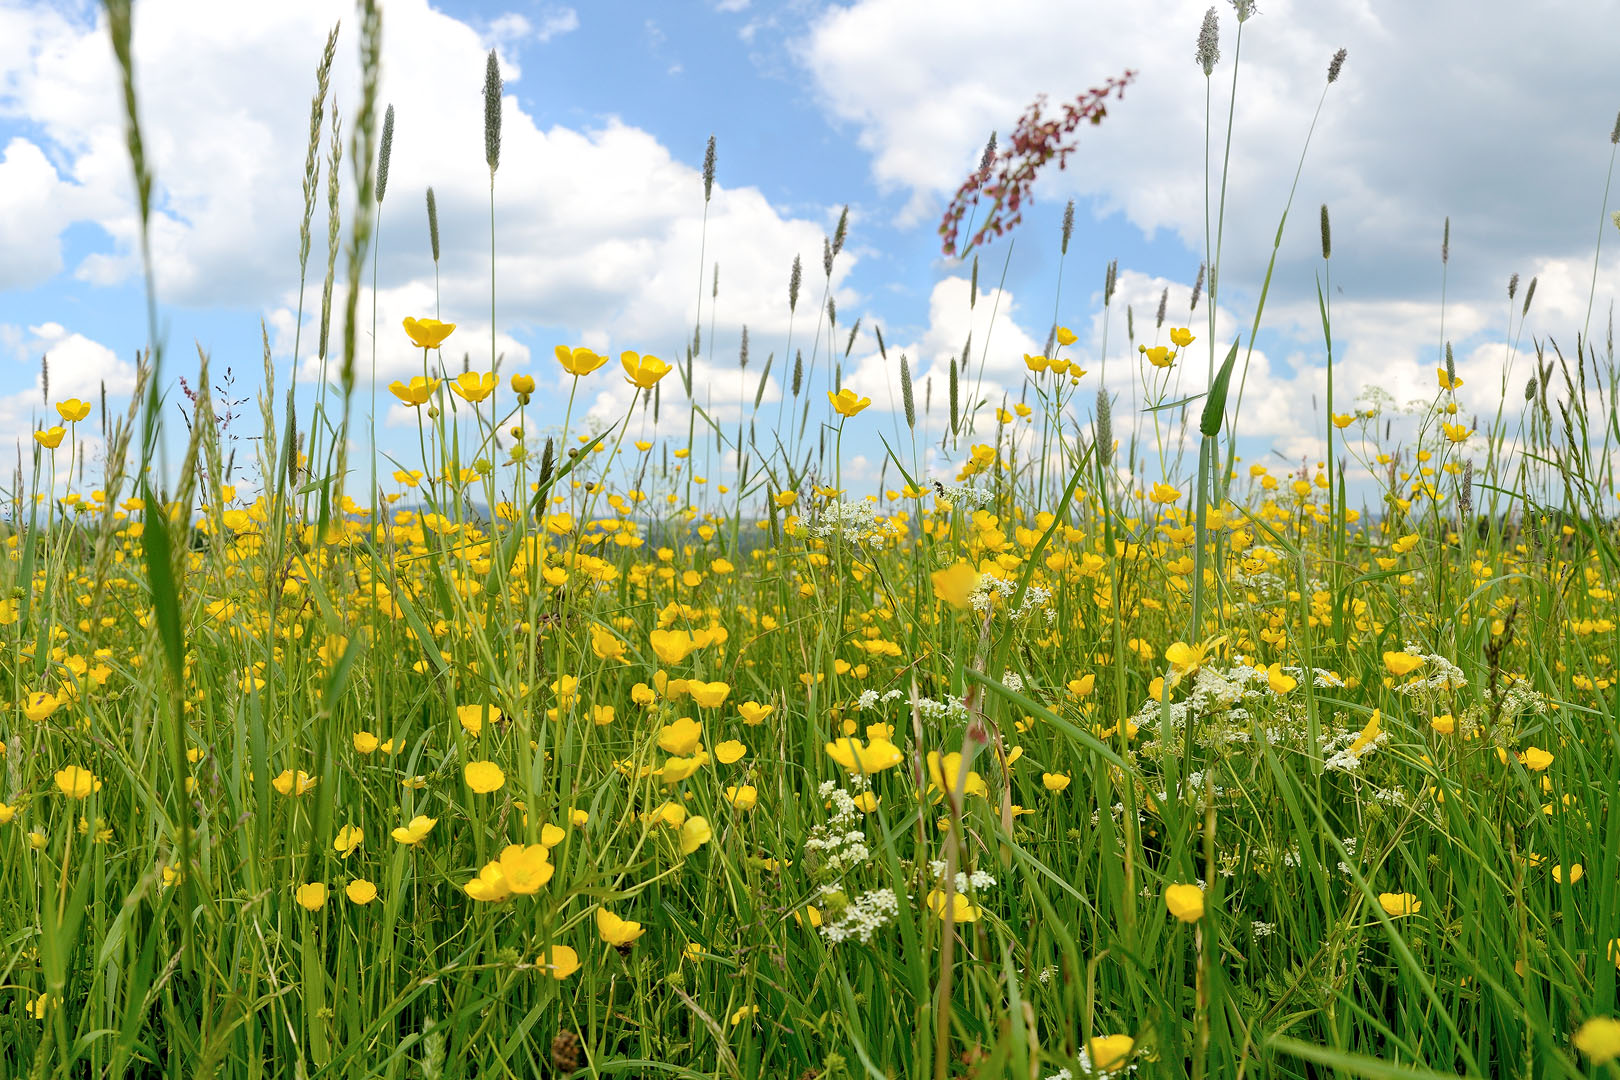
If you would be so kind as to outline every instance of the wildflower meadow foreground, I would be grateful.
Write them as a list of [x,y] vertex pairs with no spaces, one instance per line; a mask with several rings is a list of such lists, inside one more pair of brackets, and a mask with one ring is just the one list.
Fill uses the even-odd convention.
[[[1615,665],[1620,558],[1610,461],[1620,434],[1613,342],[1535,343],[1530,384],[1509,387],[1496,418],[1461,415],[1456,387],[1503,376],[1436,357],[1430,398],[1411,409],[1325,381],[1327,457],[1294,470],[1249,463],[1236,451],[1250,331],[1213,341],[1213,297],[1114,329],[1108,372],[1082,370],[1061,320],[1016,397],[984,399],[966,353],[946,385],[914,386],[908,359],[894,356],[895,424],[843,382],[836,316],[796,262],[787,290],[810,371],[775,361],[784,397],[726,423],[706,413],[686,355],[558,344],[543,379],[582,396],[615,379],[636,391],[613,424],[539,423],[535,372],[509,373],[443,309],[375,328],[420,350],[421,373],[375,391],[417,420],[414,460],[350,450],[371,411],[361,287],[394,132],[370,78],[348,113],[355,211],[329,242],[350,283],[324,289],[336,328],[313,399],[297,397],[266,346],[255,449],[231,450],[206,355],[179,393],[156,320],[129,405],[51,397],[6,500],[0,635],[0,1077],[1020,1077],[1620,1076],[1620,817]],[[1007,196],[989,151],[947,233],[989,242]],[[299,271],[308,272],[332,50],[317,74]],[[868,491],[843,483],[846,439],[882,441],[881,480]],[[500,198],[500,74],[491,53],[485,131],[492,200]],[[126,99],[136,190],[150,189],[132,81]],[[131,68],[129,4],[107,2],[115,52]],[[1130,73],[1075,105],[1069,132],[1123,92]],[[364,5],[357,35],[374,73],[377,14]],[[1508,311],[1522,325],[1535,289],[1513,280]],[[844,222],[825,244],[825,277],[846,243]],[[680,408],[685,432],[659,431],[657,414]]]

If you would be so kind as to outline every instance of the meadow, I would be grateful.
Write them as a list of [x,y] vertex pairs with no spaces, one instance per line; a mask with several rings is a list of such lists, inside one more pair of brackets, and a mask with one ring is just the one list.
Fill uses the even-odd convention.
[[[1213,341],[1217,247],[1204,300],[1153,318],[1109,310],[1114,380],[1139,380],[1145,405],[1136,417],[1073,356],[1074,333],[1055,322],[1046,355],[1026,357],[1021,390],[1005,401],[977,391],[975,357],[952,366],[949,386],[913,387],[908,358],[893,357],[898,421],[841,383],[844,351],[814,267],[788,280],[811,370],[761,369],[756,416],[712,417],[692,385],[705,312],[685,356],[603,355],[569,342],[540,361],[579,395],[626,378],[639,392],[616,424],[589,429],[571,395],[561,428],[538,420],[537,381],[459,338],[453,312],[426,312],[375,334],[409,336],[422,374],[378,389],[416,412],[419,460],[349,460],[369,406],[362,297],[393,117],[376,98],[379,14],[363,3],[357,28],[364,78],[346,150],[327,125],[335,35],[315,74],[298,277],[320,299],[321,378],[300,392],[267,340],[252,442],[234,439],[205,355],[198,370],[165,355],[155,297],[150,342],[129,407],[48,397],[27,458],[4,496],[0,676],[0,1077],[1620,1077],[1620,729],[1616,729],[1620,372],[1609,335],[1530,340],[1529,382],[1472,421],[1454,399],[1463,379],[1447,347],[1435,357],[1432,397],[1411,409],[1333,385],[1330,289],[1322,289],[1326,457],[1302,470],[1242,462],[1237,453],[1247,355],[1264,312],[1236,342]],[[986,150],[946,241],[967,258],[1010,225],[1025,176],[1010,151]],[[143,217],[154,181],[142,146],[127,0],[106,0]],[[884,480],[875,491],[841,487],[846,434],[882,438]],[[1124,88],[1118,81],[1050,122],[1042,165]],[[500,78],[494,55],[484,78],[492,203],[500,190]],[[1324,280],[1332,280],[1330,210],[1294,211],[1293,228],[1321,228]],[[1523,330],[1536,284],[1508,286],[1509,332]],[[640,438],[655,411],[690,416],[684,436]],[[831,270],[847,239],[842,221],[823,252]],[[329,210],[328,252],[318,252],[318,212]]]

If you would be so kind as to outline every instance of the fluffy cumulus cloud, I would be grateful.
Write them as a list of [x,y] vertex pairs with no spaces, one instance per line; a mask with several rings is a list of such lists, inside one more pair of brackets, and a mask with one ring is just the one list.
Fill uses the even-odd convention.
[[[1462,407],[1493,414],[1500,392],[1510,273],[1540,282],[1524,339],[1551,334],[1570,345],[1587,322],[1595,240],[1616,107],[1606,31],[1620,16],[1615,0],[1560,7],[1526,24],[1521,8],[1507,3],[1331,6],[1274,0],[1243,26],[1223,249],[1222,321],[1239,314],[1221,340],[1247,328],[1308,133],[1311,140],[1268,299],[1260,342],[1276,355],[1251,363],[1243,427],[1292,460],[1321,452],[1325,357],[1314,289],[1321,262],[1316,206],[1330,205],[1335,235],[1332,271],[1338,394],[1381,386],[1401,401],[1431,397],[1443,340],[1454,340],[1466,364],[1496,362],[1468,379]],[[1193,56],[1204,0],[1179,0],[1149,19],[1131,5],[1077,7],[1062,0],[1018,0],[990,6],[961,0],[859,0],[826,8],[801,41],[800,55],[829,114],[868,150],[875,182],[906,197],[902,220],[931,221],[972,166],[992,128],[1006,137],[1015,119],[1040,92],[1061,100],[1128,68],[1139,75],[1099,128],[1086,129],[1068,169],[1042,180],[1038,198],[1078,197],[1098,215],[1117,213],[1149,235],[1168,229],[1191,251],[1205,250],[1204,121],[1207,89],[1216,125],[1216,168],[1238,47],[1234,9],[1219,3],[1221,61],[1209,83]],[[1591,332],[1600,341],[1620,271],[1620,244],[1612,233],[1599,266]],[[1342,46],[1350,55],[1310,134],[1332,53]],[[1128,298],[1139,314],[1156,307],[1158,282],[1143,281],[1144,295]],[[1450,218],[1449,265],[1440,265],[1442,226]],[[1122,289],[1137,276],[1122,265]]]
[[[528,350],[512,335],[548,329],[617,353],[622,347],[677,356],[689,341],[700,276],[707,304],[716,262],[721,276],[714,334],[733,343],[743,323],[765,334],[787,329],[786,278],[795,254],[816,267],[832,219],[794,217],[777,210],[756,188],[715,186],[706,214],[701,174],[646,132],[608,115],[589,128],[540,127],[510,92],[522,79],[522,60],[580,24],[578,11],[560,6],[480,25],[459,21],[422,0],[396,0],[385,8],[382,101],[396,107],[396,134],[379,234],[377,371],[384,380],[419,369],[421,359],[397,329],[403,316],[439,312],[462,326],[445,351],[457,371],[463,351],[482,369],[490,364],[490,173],[485,161],[482,86],[486,48],[494,43],[507,81],[500,165],[495,180],[495,348],[509,371],[529,365]],[[301,373],[313,373],[326,239],[325,175],[318,179],[313,242],[301,333],[297,316],[297,238],[314,66],[332,23],[344,19],[332,84],[347,134],[358,96],[352,4],[324,0],[219,7],[204,0],[145,0],[137,9],[135,51],[143,121],[159,188],[153,245],[162,300],[191,307],[265,307],[278,357],[299,345]],[[26,121],[32,133],[9,146],[0,171],[18,181],[0,186],[0,237],[33,253],[1,271],[36,282],[61,266],[60,230],[80,220],[104,229],[111,242],[68,269],[86,281],[108,286],[140,272],[113,61],[91,6],[61,14],[47,6],[0,0],[13,34],[0,47],[0,110]],[[442,245],[438,267],[430,257],[423,195],[431,184],[437,197]],[[833,281],[834,297],[849,305],[857,298],[841,285],[855,257],[845,252]],[[361,362],[369,368],[371,292],[367,273]],[[343,216],[350,214],[351,165],[342,162]],[[560,386],[559,372],[541,364],[542,385]]]
[[[45,381],[48,377],[50,402],[76,397],[90,402],[99,410],[102,392],[114,398],[128,394],[135,384],[134,358],[122,359],[106,346],[53,322],[25,327],[0,324],[0,353],[12,364],[29,366],[35,374],[26,389],[0,396],[0,448],[26,463],[32,451],[31,431],[61,423],[56,411],[46,404]],[[82,435],[88,440],[91,453],[100,442],[91,435],[100,429],[100,416],[92,415]],[[49,356],[48,365],[41,365],[41,358]]]

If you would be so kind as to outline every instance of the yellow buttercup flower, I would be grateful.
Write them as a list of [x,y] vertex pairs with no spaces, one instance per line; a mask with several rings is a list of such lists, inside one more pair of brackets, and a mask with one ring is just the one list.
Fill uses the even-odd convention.
[[1412,893],[1380,893],[1378,899],[1381,907],[1392,919],[1416,914],[1421,910],[1422,902]]
[[415,346],[426,349],[438,348],[456,328],[456,324],[429,318],[419,319],[408,317],[403,320],[404,329]]
[[[977,921],[981,910],[963,893],[955,892],[950,907],[953,922],[960,924]],[[927,903],[930,909],[943,920],[946,912],[946,893],[936,888],[928,894]]]
[[345,887],[345,895],[351,903],[362,906],[370,903],[377,895],[377,890],[374,883],[365,879],[357,878],[350,881]]
[[645,932],[642,924],[636,921],[623,919],[605,907],[598,907],[597,912],[597,926],[602,941],[612,946],[625,946],[634,942]]
[[970,605],[970,596],[982,581],[982,575],[972,564],[965,561],[958,561],[950,567],[932,572],[931,579],[935,596],[958,610],[966,610]]
[[450,381],[450,390],[470,403],[477,404],[491,395],[498,385],[498,377],[492,372],[481,374],[473,372],[465,372]]
[[863,774],[871,774],[891,768],[905,759],[902,751],[890,741],[877,739],[865,744],[859,738],[845,737],[833,742],[826,743],[825,751],[831,759],[848,771]]
[[837,413],[845,417],[852,417],[871,405],[871,398],[861,397],[847,387],[840,390],[835,394],[829,391],[828,396],[830,402]]
[[417,376],[406,383],[397,380],[390,383],[389,389],[401,402],[413,407],[418,407],[428,402],[437,390],[440,383],[440,379]]
[[541,956],[536,962],[537,966],[543,967],[552,978],[558,981],[566,980],[580,968],[580,958],[574,948],[564,945],[553,945],[547,954]]
[[671,371],[672,367],[655,356],[643,355],[627,350],[621,354],[621,363],[626,373],[627,381],[639,388],[649,389]]
[[412,845],[420,843],[433,829],[438,819],[417,814],[405,827],[393,829],[391,833],[393,839],[403,844]]
[[295,897],[298,904],[311,912],[319,911],[325,905],[327,898],[327,888],[324,883],[317,882],[302,884],[296,888]]
[[587,375],[603,366],[608,360],[607,356],[598,354],[585,347],[570,348],[559,344],[554,351],[556,358],[565,371],[577,378]]
[[1194,923],[1202,919],[1205,909],[1205,895],[1203,889],[1194,884],[1173,884],[1165,887],[1164,898],[1167,909],[1172,916],[1185,923]]
[[84,799],[94,792],[101,789],[102,783],[91,771],[75,765],[70,765],[54,773],[54,780],[57,787],[64,795],[74,799]]
[[476,793],[485,794],[499,790],[505,783],[505,775],[499,766],[489,761],[475,761],[467,764],[464,769],[464,778],[467,785]]
[[1170,338],[1173,344],[1179,348],[1185,348],[1196,340],[1188,328],[1175,328],[1170,331]]
[[88,415],[91,408],[90,404],[75,397],[56,403],[55,408],[59,415],[64,421],[72,423],[84,420]]
[[1576,1030],[1571,1039],[1573,1045],[1593,1063],[1601,1065],[1620,1058],[1620,1020],[1609,1017],[1594,1017],[1587,1020]]
[[37,443],[49,449],[58,448],[67,430],[58,424],[48,429],[37,430],[33,431],[33,437]]

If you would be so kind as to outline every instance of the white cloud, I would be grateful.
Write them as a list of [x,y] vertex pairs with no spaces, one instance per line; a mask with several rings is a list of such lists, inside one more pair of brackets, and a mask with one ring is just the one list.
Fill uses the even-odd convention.
[[540,25],[535,31],[535,38],[542,43],[547,42],[559,36],[576,30],[580,25],[577,11],[570,6],[546,11],[541,17]]
[[[1522,7],[1506,1],[1380,6],[1275,0],[1244,26],[1223,259],[1231,283],[1249,288],[1262,272],[1333,51],[1349,48],[1344,74],[1328,95],[1303,172],[1275,289],[1310,291],[1309,263],[1318,257],[1315,206],[1329,203],[1338,234],[1336,279],[1362,295],[1389,296],[1436,289],[1441,221],[1452,218],[1452,297],[1489,293],[1515,269],[1529,274],[1534,260],[1591,251],[1615,109],[1608,30],[1620,17],[1616,0],[1561,6],[1525,23]],[[1132,4],[1087,6],[1082,19],[1070,0],[1012,0],[991,6],[969,0],[861,0],[827,7],[799,46],[826,109],[869,152],[875,182],[908,195],[909,219],[934,216],[976,162],[989,130],[1005,137],[1036,94],[1050,93],[1052,107],[1128,68],[1140,73],[1100,126],[1084,129],[1068,168],[1042,179],[1037,197],[1091,196],[1100,213],[1119,212],[1147,233],[1167,227],[1195,252],[1204,249],[1203,152],[1206,81],[1192,54],[1206,0],[1175,0],[1147,18]],[[1222,59],[1212,81],[1217,170],[1236,47],[1236,19],[1221,4]]]
[[[717,261],[722,279],[714,333],[733,343],[742,323],[765,335],[786,331],[785,278],[795,253],[815,263],[826,225],[783,215],[755,188],[714,187],[701,266],[703,206],[701,174],[648,133],[609,116],[590,130],[538,127],[511,92],[522,74],[502,60],[506,80],[501,164],[495,181],[496,321],[508,333],[552,326],[602,344],[675,356],[690,336],[700,277],[704,283],[706,336],[709,278]],[[268,305],[279,353],[291,346],[301,181],[315,63],[332,21],[346,18],[332,83],[346,122],[356,103],[355,40],[349,4],[326,0],[221,7],[206,0],[144,0],[134,20],[142,116],[159,189],[153,243],[162,302],[202,307]],[[436,190],[443,244],[439,292],[445,317],[464,326],[452,345],[488,365],[490,175],[484,160],[482,100],[485,36],[420,0],[396,0],[385,14],[382,103],[396,106],[396,135],[380,229],[379,370],[391,376],[416,363],[397,328],[402,316],[430,312],[434,278],[422,199],[429,184]],[[29,18],[18,24],[29,41],[0,49],[0,99],[7,114],[27,117],[54,146],[95,213],[53,221],[26,217],[46,177],[37,152],[12,155],[42,180],[0,189],[0,223],[22,217],[48,242],[73,220],[93,220],[113,237],[114,251],[89,257],[72,269],[84,281],[111,285],[139,272],[115,74],[102,28],[0,0]],[[325,175],[314,222],[302,352],[312,351],[325,253]],[[528,33],[560,33],[578,15],[552,8]],[[846,253],[833,283],[840,304],[857,299],[838,284],[856,258]],[[509,370],[529,362],[512,339],[505,340]],[[350,213],[350,162],[342,172],[344,218]],[[495,27],[506,36],[525,28],[509,17]],[[535,373],[555,385],[557,372],[547,365]]]
[[[0,324],[0,340],[13,363],[31,367],[34,373],[26,389],[0,396],[0,451],[17,448],[26,462],[31,448],[31,431],[62,422],[54,409],[46,403],[44,367],[49,367],[49,401],[53,403],[75,397],[91,402],[94,410],[100,410],[103,387],[109,397],[123,398],[133,389],[135,373],[133,360],[123,360],[104,345],[53,322],[25,327]],[[90,437],[100,429],[101,418],[94,414],[81,426],[85,453],[93,453],[100,442]],[[41,358],[48,358],[48,365],[41,365]],[[63,469],[67,455],[61,454]]]

